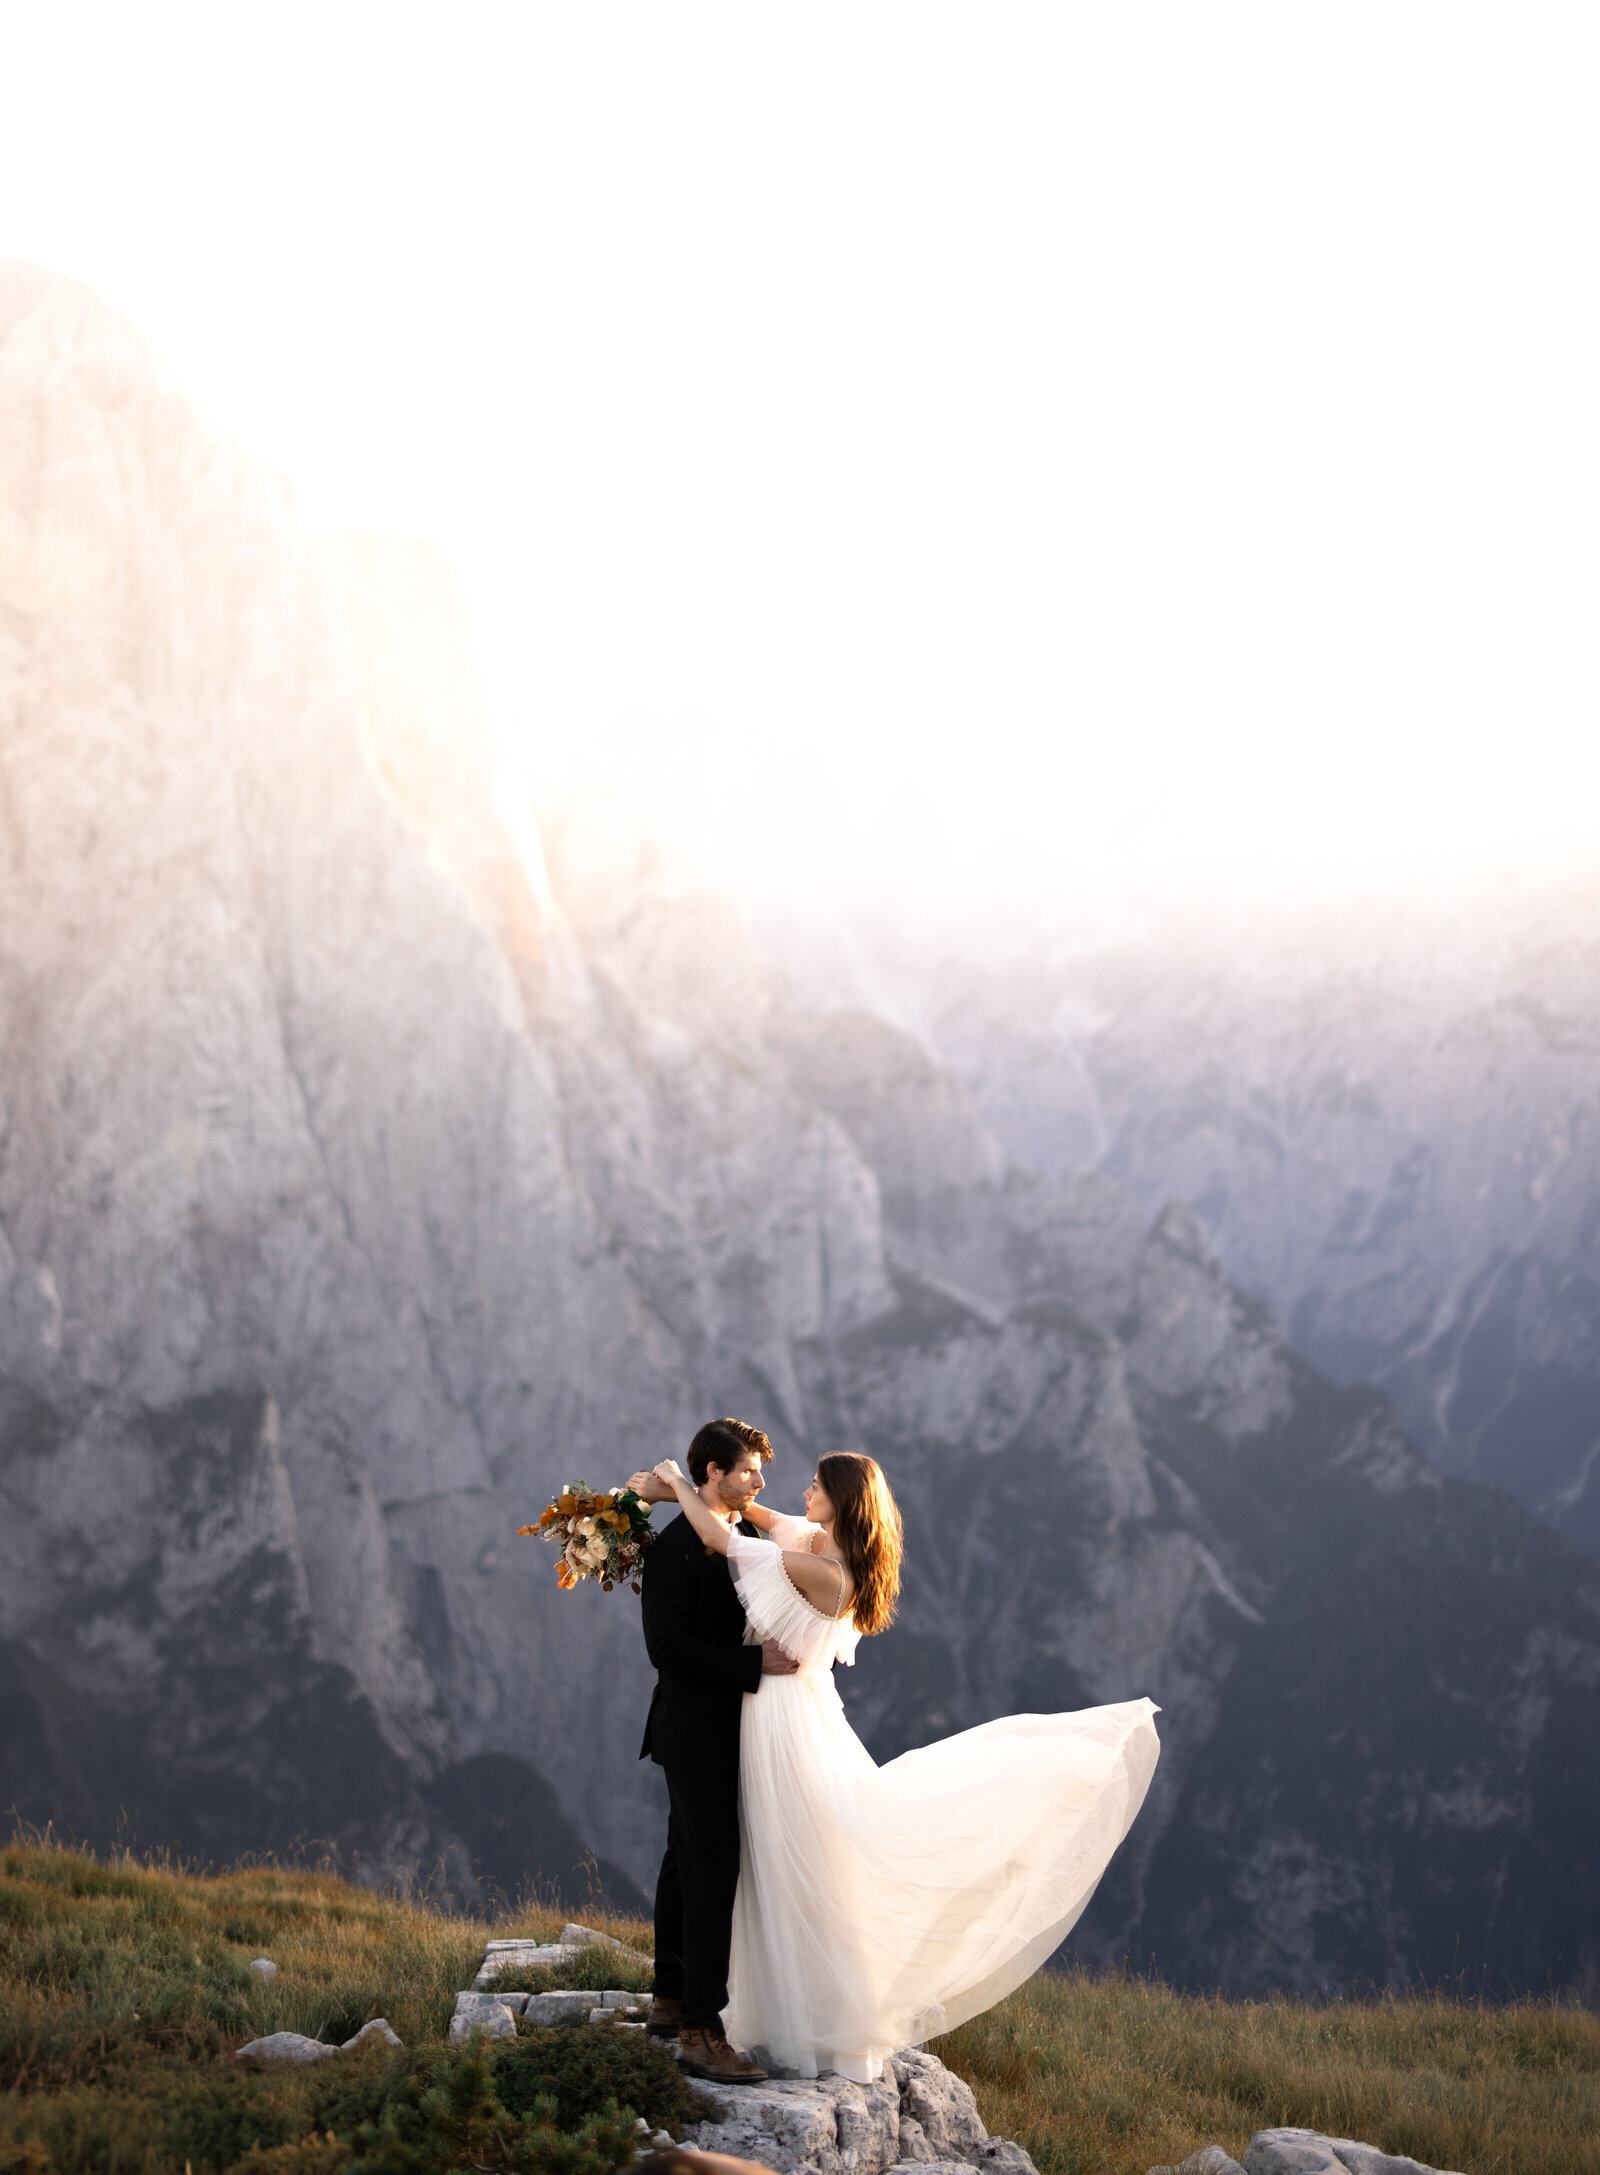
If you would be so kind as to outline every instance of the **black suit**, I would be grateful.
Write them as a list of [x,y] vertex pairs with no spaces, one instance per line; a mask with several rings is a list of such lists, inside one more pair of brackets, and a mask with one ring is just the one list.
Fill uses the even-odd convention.
[[[724,1557],[707,1548],[681,1513],[660,1535],[644,1557],[642,1614],[647,1651],[658,1675],[640,1754],[663,1767],[669,1798],[668,1840],[658,1879],[655,1909],[655,1993],[682,1999],[682,2024],[693,2029],[718,2025],[725,2006],[733,1908],[739,1873],[738,1768],[742,1698],[760,1687],[761,1649],[744,1644],[746,1622]],[[754,1537],[755,1528],[741,1522],[739,1530]]]

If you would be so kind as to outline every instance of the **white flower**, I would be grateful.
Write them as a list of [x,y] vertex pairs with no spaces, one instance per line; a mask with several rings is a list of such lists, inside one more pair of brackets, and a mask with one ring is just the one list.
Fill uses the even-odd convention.
[[603,1565],[607,1559],[608,1549],[607,1542],[603,1536],[595,1534],[586,1542],[585,1552],[589,1561],[596,1565]]
[[577,1521],[576,1530],[585,1537],[593,1534],[595,1529],[592,1516],[584,1516]]

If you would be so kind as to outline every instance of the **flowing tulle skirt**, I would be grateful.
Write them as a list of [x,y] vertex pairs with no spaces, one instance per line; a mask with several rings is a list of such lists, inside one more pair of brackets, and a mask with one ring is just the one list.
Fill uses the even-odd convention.
[[877,1766],[848,1723],[830,1671],[812,1668],[790,1677],[769,1676],[743,1703],[740,1786],[743,1857],[734,1921],[727,2030],[736,2045],[763,2051],[773,2064],[806,2077],[830,2069],[866,2083],[879,2075],[887,2054],[956,2026],[1000,2000],[1039,1968],[1075,1923],[1142,1803],[1160,1751],[1148,1699],[1066,1714],[1005,1717]]

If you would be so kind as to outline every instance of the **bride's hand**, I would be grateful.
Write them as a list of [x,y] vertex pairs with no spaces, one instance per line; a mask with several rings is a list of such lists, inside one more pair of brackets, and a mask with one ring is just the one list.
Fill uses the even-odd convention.
[[680,1484],[687,1485],[685,1477],[675,1461],[671,1459],[665,1459],[657,1464],[654,1469],[654,1477],[670,1488],[675,1495],[679,1492]]
[[625,1485],[643,1500],[651,1504],[675,1499],[675,1491],[666,1483],[658,1479],[652,1471],[641,1468],[630,1476]]

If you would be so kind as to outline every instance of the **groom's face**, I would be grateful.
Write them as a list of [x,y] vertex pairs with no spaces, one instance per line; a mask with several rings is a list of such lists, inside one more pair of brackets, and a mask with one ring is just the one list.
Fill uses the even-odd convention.
[[708,1474],[718,1502],[723,1509],[730,1512],[741,1512],[761,1491],[764,1485],[762,1462],[757,1451],[748,1451],[725,1472],[714,1464],[708,1465]]

